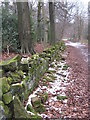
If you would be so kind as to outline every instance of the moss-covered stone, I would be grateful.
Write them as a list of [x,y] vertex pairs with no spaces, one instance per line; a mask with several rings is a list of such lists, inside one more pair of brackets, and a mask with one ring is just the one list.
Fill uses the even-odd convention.
[[4,70],[0,69],[0,77],[1,79],[4,74]]
[[58,69],[59,68],[63,67],[61,65],[57,65]]
[[40,96],[41,98],[42,103],[45,103],[47,101],[48,97],[48,93],[45,92],[45,93]]
[[25,63],[20,63],[19,68],[21,70],[24,72],[28,72],[29,70],[29,64]]
[[27,106],[27,111],[29,111],[35,115],[32,115],[30,119],[30,120],[34,120],[33,119],[37,120],[41,120],[42,118],[41,117],[37,115],[37,113],[33,107],[29,104]]
[[22,64],[28,64],[28,58],[22,58],[21,61]]
[[13,81],[14,80],[10,77],[8,77],[7,80],[10,85]]
[[65,61],[65,58],[63,57],[60,59],[63,61]]
[[17,84],[12,84],[11,87],[11,89],[10,89],[13,95],[18,94],[20,94],[20,96],[23,91],[23,87],[21,83],[15,83]]
[[30,93],[30,91],[26,90],[25,89],[24,96],[24,100],[27,100]]
[[9,91],[10,89],[10,87],[7,81],[7,78],[5,77],[1,78],[0,79],[0,85],[2,85],[2,92],[3,94]]
[[13,101],[14,105],[14,115],[15,119],[19,119],[19,118],[28,120],[26,119],[29,118],[30,120],[31,117],[26,111],[23,105],[20,101],[18,97],[16,96],[15,96]]
[[48,74],[48,75],[52,80],[53,82],[57,77],[51,74]]
[[46,57],[46,53],[44,52],[42,52],[39,56],[43,58],[45,58]]
[[37,54],[33,54],[35,55],[32,55],[31,59],[38,60],[39,59],[39,55]]
[[2,93],[3,95],[2,90],[2,84],[0,82],[0,100],[2,100]]
[[53,82],[53,79],[48,76],[45,76],[42,78],[47,80],[45,81],[52,82]]
[[8,72],[7,76],[12,78],[11,84],[12,82],[12,84],[16,83],[21,82],[22,79],[21,78],[17,71],[15,72]]
[[2,106],[4,110],[6,117],[10,118],[11,116],[11,114],[9,108],[2,102],[4,101],[0,101],[0,106]]
[[57,99],[61,100],[68,99],[68,97],[66,96],[62,96],[58,95],[57,98]]
[[43,120],[41,117],[41,116],[36,115],[32,115],[30,119],[31,120]]
[[48,70],[47,73],[52,74],[52,73],[56,73],[56,70]]
[[33,107],[29,104],[27,106],[27,111],[29,111],[35,114],[37,114]]
[[67,70],[69,66],[66,64],[65,64],[62,69],[63,70]]
[[34,108],[36,112],[42,113],[46,111],[46,110],[43,104],[38,105],[40,106]]
[[3,100],[5,104],[9,104],[13,99],[11,93],[9,92],[5,94],[3,94]]
[[17,55],[16,56],[11,59],[10,59],[6,61],[2,61],[0,64],[0,68],[1,68],[5,71],[15,71],[17,68],[17,63],[20,62],[21,58],[21,56]]
[[35,106],[35,108],[40,106],[41,102],[41,99],[37,96],[32,98],[31,97],[31,102],[33,106],[34,108]]
[[19,70],[17,71],[21,78],[23,78],[24,74],[25,73],[21,70]]
[[53,68],[56,66],[54,64],[50,64],[50,67]]

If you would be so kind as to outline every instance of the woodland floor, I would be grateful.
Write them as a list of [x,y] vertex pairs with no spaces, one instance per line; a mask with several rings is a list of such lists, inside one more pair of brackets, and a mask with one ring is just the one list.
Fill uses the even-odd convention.
[[[86,119],[90,120],[89,119],[88,112],[89,112],[88,101],[88,55],[88,49],[87,45],[82,45],[77,43],[73,45],[71,42],[71,44],[67,44],[66,42],[67,46],[66,51],[63,53],[67,56],[66,58],[65,65],[66,63],[69,65],[69,69],[66,72],[61,70],[61,74],[60,71],[60,69],[55,70],[58,72],[55,74],[60,74],[59,76],[62,74],[69,74],[64,82],[61,78],[63,77],[57,77],[57,78],[53,84],[52,85],[49,81],[48,86],[49,87],[45,87],[41,85],[42,81],[41,79],[40,84],[40,85],[38,90],[36,90],[37,92],[39,91],[43,93],[46,92],[48,92],[48,99],[46,103],[45,102],[46,111],[43,113],[39,115],[43,116],[41,117],[47,119],[64,118],[79,119],[79,118],[87,120]],[[56,96],[57,98],[58,93],[62,95],[64,94],[64,95],[68,96],[68,99],[66,100],[57,100]],[[63,64],[60,62],[58,62],[58,65]],[[30,98],[31,100],[31,96],[33,96],[33,98],[35,94],[31,95]],[[60,78],[61,80],[61,81],[59,80]],[[57,84],[61,83],[60,84],[60,85]]]
[[[66,85],[64,91],[66,95],[68,97],[67,101],[61,102],[63,101],[55,101],[49,102],[49,98],[48,99],[46,106],[49,106],[46,108],[49,108],[46,112],[42,114],[43,117],[43,114],[46,119],[53,118],[74,118],[79,119],[77,118],[86,119],[84,120],[88,119],[89,120],[88,111],[89,113],[88,100],[88,70],[87,51],[87,46],[82,46],[82,50],[80,47],[77,47],[70,45],[67,44],[67,48],[66,49],[65,54],[67,54],[66,61],[70,68],[70,73],[68,77],[68,83],[70,83]],[[40,45],[36,45],[36,49],[40,54],[43,51],[44,47],[43,45],[39,44]],[[0,60],[5,60],[15,55],[13,52],[12,54],[8,56],[5,54],[4,53],[1,59],[0,57]],[[50,94],[49,94],[49,97],[53,96]],[[53,108],[50,108],[50,106],[53,106]],[[60,109],[55,109],[57,108],[62,108]],[[45,116],[46,114],[46,118]]]
[[[88,63],[85,57],[87,57],[83,54],[81,54],[81,52],[80,48],[73,47],[71,46],[67,46],[67,50],[66,50],[68,53],[67,60],[66,60],[68,64],[72,70],[70,75],[69,77],[69,81],[75,80],[69,85],[68,85],[66,93],[69,97],[68,101],[68,105],[66,110],[65,112],[66,116],[75,118],[85,118],[85,119],[89,117],[88,114]],[[87,46],[84,46],[83,50],[84,49],[87,53]]]
[[[36,43],[34,46],[34,48],[37,54],[38,52],[39,54],[43,52],[44,49],[50,47],[50,45],[49,44],[45,45],[42,43]],[[14,52],[10,52],[8,55],[7,52],[3,52],[5,53],[2,53],[2,55],[0,55],[0,61],[5,60],[7,60],[15,56],[16,55],[18,54]],[[27,54],[23,55],[25,54],[20,54],[21,56],[28,57],[28,56],[31,57],[31,54]]]

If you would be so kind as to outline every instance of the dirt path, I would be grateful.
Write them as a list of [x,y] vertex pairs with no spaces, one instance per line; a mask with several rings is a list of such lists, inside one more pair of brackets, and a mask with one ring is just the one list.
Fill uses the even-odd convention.
[[73,118],[84,118],[84,119],[88,118],[88,64],[85,60],[84,58],[86,57],[82,54],[81,55],[81,50],[78,48],[73,47],[71,46],[67,46],[67,50],[66,50],[68,53],[67,60],[66,60],[68,64],[72,70],[71,69],[71,73],[69,77],[69,81],[73,81],[72,82],[69,86],[68,84],[67,91],[67,95],[69,96],[68,103],[68,107],[64,115],[70,118],[70,117]]
[[[53,74],[55,78],[54,82],[49,82],[49,81],[45,83],[45,79],[41,78],[39,85],[39,86],[29,97],[27,104],[25,108],[26,108],[28,104],[32,105],[31,102],[31,98],[37,96],[37,93],[40,94],[48,93],[48,98],[44,105],[44,106],[46,109],[46,111],[42,113],[39,113],[39,115],[43,118],[47,120],[52,119],[70,118],[73,119],[75,118],[77,120],[78,118],[85,119],[89,119],[88,114],[88,69],[87,54],[87,46],[76,43],[75,44],[71,43],[69,44],[71,45],[67,45],[67,48],[64,54],[64,58],[66,55],[66,60],[64,61],[55,61],[52,63],[54,66],[53,68],[49,67],[49,70],[53,70],[57,72],[53,73]],[[61,98],[61,96],[67,96],[67,99],[62,100],[57,98],[58,94]],[[69,66],[70,67],[66,70],[63,70],[64,65],[65,65],[68,64]],[[45,77],[49,76],[49,73],[46,73],[44,77],[47,76]],[[43,84],[47,84],[46,86]]]

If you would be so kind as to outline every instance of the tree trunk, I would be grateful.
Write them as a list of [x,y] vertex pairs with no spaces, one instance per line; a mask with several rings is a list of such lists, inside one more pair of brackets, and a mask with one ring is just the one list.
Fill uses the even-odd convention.
[[48,41],[48,25],[47,18],[45,13],[45,9],[44,2],[42,2],[42,15],[43,19],[44,31],[44,42],[47,43]]
[[[88,42],[90,48],[90,2],[88,2]],[[88,49],[89,51],[90,54],[90,49]]]
[[38,2],[38,10],[37,23],[37,42],[40,42],[41,40],[41,24],[40,26],[41,18],[41,2]]
[[34,49],[33,48],[31,36],[30,31],[30,16],[28,2],[17,2],[18,16],[18,22],[19,32],[19,36],[21,44],[21,52],[24,53],[30,53],[30,51],[33,55]]
[[[21,46],[21,52],[25,51],[24,50],[23,41],[23,29],[22,16],[22,7],[21,2],[17,2],[17,6],[18,16],[18,30],[19,38]],[[17,1],[18,1],[19,0],[17,0]]]
[[7,13],[9,12],[8,5],[8,0],[5,0],[5,9]]
[[49,2],[49,12],[50,26],[50,44],[55,44],[55,21],[54,16],[55,18],[54,14],[55,16],[54,12],[55,14],[54,3],[53,2]]
[[13,0],[13,5],[14,13],[17,14],[17,9],[15,0]]

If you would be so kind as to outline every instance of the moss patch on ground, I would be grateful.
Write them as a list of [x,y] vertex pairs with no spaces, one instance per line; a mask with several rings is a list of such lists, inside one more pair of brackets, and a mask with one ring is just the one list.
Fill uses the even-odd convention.
[[69,98],[66,96],[62,96],[58,95],[57,98],[59,100],[64,100]]

